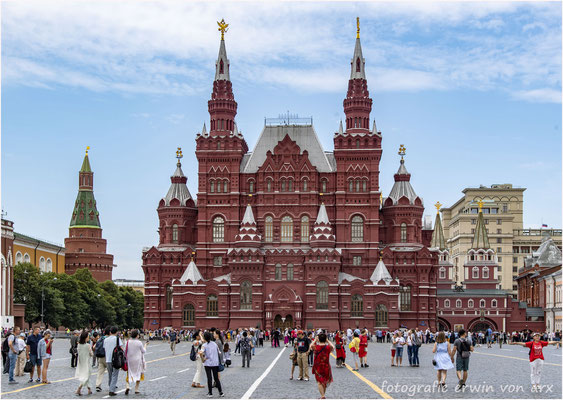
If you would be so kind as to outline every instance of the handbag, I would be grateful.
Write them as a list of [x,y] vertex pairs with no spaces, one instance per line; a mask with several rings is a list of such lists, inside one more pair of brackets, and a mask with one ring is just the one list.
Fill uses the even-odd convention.
[[432,365],[435,366],[437,365],[437,363],[435,359],[432,359]]
[[127,353],[128,351],[128,342],[127,340],[125,352],[125,356],[124,363],[122,369],[124,371],[128,371]]
[[25,365],[24,367],[24,371],[25,373],[29,373],[31,372],[33,367],[31,361],[28,360]]
[[337,344],[336,343],[335,348],[338,350],[342,349],[342,344]]
[[221,355],[219,351],[219,348],[217,348],[218,352],[218,357],[219,361],[218,368],[218,372],[220,372],[224,371],[225,368],[223,364],[222,365],[220,361],[221,359]]

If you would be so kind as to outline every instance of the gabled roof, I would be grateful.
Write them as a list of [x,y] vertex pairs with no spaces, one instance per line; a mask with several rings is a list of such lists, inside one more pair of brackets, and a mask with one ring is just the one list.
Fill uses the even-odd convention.
[[275,126],[265,126],[248,160],[243,159],[241,163],[241,169],[244,168],[243,173],[255,173],[263,164],[266,159],[268,151],[274,152],[274,148],[286,135],[298,145],[302,154],[306,149],[308,152],[308,157],[312,165],[316,167],[319,172],[333,172],[333,169],[324,151],[316,133],[312,125],[279,125]]
[[382,260],[380,260],[370,278],[371,281],[375,284],[377,284],[380,280],[384,280],[387,284],[388,283],[392,280],[392,278],[387,268]]
[[365,282],[365,279],[360,278],[347,273],[339,272],[338,277],[338,281],[340,285],[343,281],[346,281],[351,282],[355,280],[359,280],[363,282]]
[[197,284],[198,281],[203,280],[203,278],[194,261],[192,260],[188,265],[185,271],[180,279],[181,284],[185,284],[188,280],[192,282],[193,284]]
[[562,252],[553,241],[551,237],[547,236],[543,239],[539,248],[532,254],[533,264],[537,264],[541,267],[546,267],[562,265]]

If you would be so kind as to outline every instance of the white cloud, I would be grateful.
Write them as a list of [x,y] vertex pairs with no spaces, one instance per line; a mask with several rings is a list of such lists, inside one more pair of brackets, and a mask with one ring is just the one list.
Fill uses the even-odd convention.
[[562,94],[561,90],[557,90],[548,88],[543,88],[541,89],[536,89],[520,91],[514,92],[513,95],[516,99],[530,101],[530,102],[553,103],[562,103]]

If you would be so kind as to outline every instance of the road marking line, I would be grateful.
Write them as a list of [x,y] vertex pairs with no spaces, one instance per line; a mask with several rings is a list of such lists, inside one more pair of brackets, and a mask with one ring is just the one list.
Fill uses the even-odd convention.
[[162,376],[160,377],[159,377],[149,380],[150,381],[155,381],[166,378],[168,376]]
[[[38,387],[46,385],[41,383],[35,385],[22,388],[11,391],[0,393],[1,396],[8,394],[15,393],[35,388]],[[146,364],[150,363],[164,360],[172,358],[179,357],[190,354],[188,353],[184,353],[178,355],[165,357],[153,360],[147,361]],[[73,377],[67,378],[51,381],[52,383],[56,383],[61,382],[72,380],[77,378]],[[91,374],[92,376],[97,375],[97,372]]]
[[[386,399],[393,399],[389,394],[382,390],[382,389],[366,378],[363,375],[356,371],[353,371],[351,367],[347,364],[345,364],[346,368],[355,375],[361,380],[369,386],[376,392],[381,396]],[[335,355],[331,353],[331,356],[336,359]]]
[[286,348],[284,346],[278,355],[260,377],[255,381],[241,398],[241,400],[249,400],[251,396],[260,384],[270,372],[284,352]]
[[50,361],[54,361],[67,360],[71,358],[72,357],[64,357],[66,358],[53,359]]
[[[501,357],[515,359],[519,360],[528,361],[529,363],[529,359],[516,357],[503,355],[486,353],[476,352],[475,351],[472,353],[477,354],[491,356]],[[544,362],[545,365],[562,366],[562,364],[560,364]]]
[[179,373],[180,373],[188,371],[190,368],[188,368],[184,369],[176,372]]

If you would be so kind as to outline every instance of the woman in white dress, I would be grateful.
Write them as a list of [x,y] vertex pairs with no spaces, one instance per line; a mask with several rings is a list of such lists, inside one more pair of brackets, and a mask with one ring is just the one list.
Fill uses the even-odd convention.
[[144,357],[148,343],[143,344],[139,339],[139,331],[135,329],[131,331],[131,338],[127,341],[125,350],[128,368],[125,394],[129,394],[129,385],[135,382],[135,394],[139,394],[139,385],[146,368],[145,358]]
[[79,380],[79,385],[75,395],[81,396],[81,390],[84,385],[88,388],[88,395],[92,394],[90,383],[91,368],[93,352],[89,343],[89,333],[85,330],[80,334],[79,342],[77,348],[78,357],[78,361],[75,373],[75,378]]
[[450,344],[446,339],[445,333],[442,331],[438,333],[436,339],[436,343],[434,344],[433,353],[435,353],[433,362],[435,370],[437,370],[437,380],[439,387],[445,390],[447,389],[446,382],[447,370],[454,369],[452,352]]
[[199,352],[203,343],[200,333],[200,330],[196,330],[196,331],[193,335],[193,346],[195,347],[196,355],[196,361],[195,359],[196,367],[196,371],[191,386],[195,388],[202,388],[206,387],[201,384],[203,367],[203,363],[201,358]]

